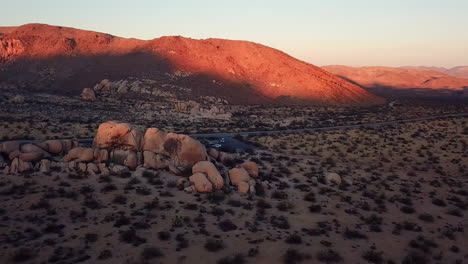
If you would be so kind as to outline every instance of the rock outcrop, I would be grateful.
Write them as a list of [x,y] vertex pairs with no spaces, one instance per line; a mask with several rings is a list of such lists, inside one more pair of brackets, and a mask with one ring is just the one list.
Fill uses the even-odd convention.
[[84,88],[81,94],[81,99],[87,101],[95,101],[96,99],[95,91],[90,88]]
[[186,113],[192,116],[206,118],[220,119],[224,119],[228,120],[231,119],[232,115],[231,113],[225,111],[224,106],[219,104],[210,106],[202,106],[201,104],[194,101],[182,102],[180,101],[175,103],[174,107],[175,111],[179,112]]
[[160,130],[156,128],[148,128],[145,133],[143,138],[142,145],[142,150],[145,151],[150,151],[156,153],[163,153],[164,149],[164,144],[166,136],[166,133],[165,133]]
[[334,183],[338,185],[340,185],[342,181],[341,176],[339,174],[335,173],[326,173],[325,176],[325,180],[327,184]]
[[213,163],[212,163],[208,161],[201,161],[197,163],[192,167],[192,173],[194,174],[198,173],[202,173],[206,175],[207,179],[212,183],[215,189],[221,189],[224,185],[224,181],[221,175],[218,170]]
[[207,156],[206,149],[199,141],[192,138],[186,135],[172,133],[168,133],[165,137],[163,148],[163,153],[173,158],[175,166],[185,168],[191,168],[196,162],[207,160]]
[[[205,193],[223,189],[228,184],[234,185],[242,193],[255,193],[255,180],[258,176],[258,166],[253,162],[245,162],[228,171],[229,167],[236,158],[234,154],[210,150],[212,157],[208,161],[208,155],[204,145],[197,140],[186,135],[162,132],[156,128],[148,128],[142,137],[141,133],[128,124],[112,121],[100,124],[92,146],[83,146],[72,140],[49,140],[32,143],[22,143],[18,141],[8,141],[0,144],[0,165],[4,173],[19,173],[39,171],[43,173],[51,173],[52,168],[58,167],[68,172],[74,171],[93,176],[98,174],[105,175],[115,175],[126,177],[131,176],[131,171],[135,170],[134,176],[142,177],[149,172],[155,174],[154,170],[164,170],[159,172],[178,175],[187,175],[190,171],[192,176],[180,178],[177,185],[189,192],[196,192]],[[227,166],[217,161],[215,157],[222,161],[228,157],[230,162]],[[8,156],[8,161],[2,158]]]
[[93,142],[93,146],[98,148],[113,149],[118,149],[138,151],[140,150],[140,144],[142,136],[140,132],[134,129],[129,124],[112,121],[107,122],[102,124],[98,127],[98,130]]

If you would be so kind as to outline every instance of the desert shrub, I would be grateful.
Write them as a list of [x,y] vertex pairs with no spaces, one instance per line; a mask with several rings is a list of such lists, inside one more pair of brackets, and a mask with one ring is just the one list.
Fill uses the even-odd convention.
[[272,208],[271,204],[270,204],[264,200],[263,199],[259,199],[257,202],[257,207],[259,208],[268,209]]
[[189,203],[185,205],[184,208],[184,209],[189,210],[196,210],[198,209],[198,205],[197,204]]
[[311,192],[307,193],[304,197],[304,199],[305,201],[314,202],[316,201],[315,194],[316,193]]
[[157,248],[153,247],[146,247],[148,248],[144,248],[141,254],[142,258],[145,260],[149,260],[161,257],[163,256],[162,252]]
[[205,248],[206,249],[211,252],[216,252],[225,248],[224,242],[222,240],[218,239],[210,239],[208,240],[207,240],[204,246]]
[[104,260],[108,259],[112,257],[112,253],[111,251],[106,249],[106,250],[101,251],[98,257],[99,260]]
[[415,212],[415,209],[413,207],[407,206],[402,206],[400,209],[400,211],[406,214],[411,214]]
[[286,201],[281,201],[283,202],[278,203],[276,207],[278,210],[283,211],[287,211],[294,208],[294,204],[291,203]]
[[289,229],[290,227],[290,225],[287,218],[284,216],[271,216],[270,221],[270,222],[274,227],[282,229]]
[[329,249],[330,250],[321,251],[317,254],[317,258],[320,262],[329,263],[337,263],[342,262],[342,258],[336,251]]
[[425,222],[434,222],[434,217],[431,215],[427,213],[422,213],[424,214],[421,214],[417,217],[421,220]]
[[346,228],[344,233],[344,237],[348,239],[367,239],[367,236],[364,234],[356,230],[353,230]]
[[308,207],[310,212],[314,213],[318,213],[320,212],[322,208],[321,205],[312,205]]
[[137,246],[146,242],[146,239],[138,236],[136,233],[135,229],[131,228],[131,229],[124,231],[123,230],[120,234],[120,241],[127,243],[132,244],[135,246]]
[[370,263],[376,264],[380,264],[384,261],[382,257],[383,252],[378,252],[374,250],[370,250],[365,252],[364,252],[363,256],[362,254],[363,259]]
[[418,253],[414,252],[411,252],[403,259],[402,264],[424,264],[429,263],[426,257]]
[[284,200],[288,198],[288,194],[286,192],[280,191],[274,191],[271,196],[271,198],[280,200]]
[[291,244],[300,244],[302,243],[302,239],[301,236],[300,236],[296,234],[291,234],[293,235],[288,236],[285,240],[286,243]]
[[307,259],[311,257],[307,255],[302,253],[295,249],[288,249],[284,255],[283,258],[283,262],[286,264],[294,264],[303,262],[306,258]]
[[242,264],[246,263],[245,257],[244,256],[240,254],[235,254],[237,255],[224,257],[217,261],[217,264]]
[[175,238],[177,242],[177,247],[176,251],[180,251],[181,249],[188,248],[189,246],[189,241],[185,238],[183,234],[177,234]]
[[125,205],[127,202],[127,198],[123,195],[116,195],[113,200],[112,202],[118,204]]
[[227,219],[222,221],[218,223],[218,225],[220,229],[224,232],[232,231],[237,229],[237,227],[231,220]]
[[432,201],[433,204],[441,207],[445,207],[446,205],[445,201],[442,199],[438,198],[434,198]]
[[28,248],[18,248],[14,253],[12,257],[13,262],[25,262],[32,259],[36,256],[35,252],[32,249]]
[[162,231],[158,232],[158,238],[163,241],[166,241],[170,239],[171,238],[171,234],[169,232],[165,231]]
[[84,238],[85,238],[86,243],[93,243],[97,241],[98,239],[98,235],[94,233],[87,233]]

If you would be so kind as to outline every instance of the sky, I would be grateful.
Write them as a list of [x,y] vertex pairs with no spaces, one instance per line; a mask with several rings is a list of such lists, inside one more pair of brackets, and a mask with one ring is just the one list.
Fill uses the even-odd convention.
[[468,0],[290,0],[151,0],[72,0],[1,0],[0,26],[13,26],[31,23],[42,23],[72,27],[108,33],[118,36],[148,39],[169,35],[179,35],[198,39],[211,38],[219,38],[254,41],[281,50],[297,58],[319,66],[328,65],[373,66],[436,66],[451,67],[461,65],[468,65]]

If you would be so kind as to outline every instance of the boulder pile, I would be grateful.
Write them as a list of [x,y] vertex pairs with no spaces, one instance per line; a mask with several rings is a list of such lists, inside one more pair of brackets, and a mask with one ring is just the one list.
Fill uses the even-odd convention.
[[84,146],[75,141],[69,140],[50,140],[34,143],[15,141],[4,142],[0,144],[0,167],[4,167],[3,172],[7,174],[15,174],[30,171],[50,172],[52,167],[58,167],[91,175],[104,174],[126,175],[135,170],[140,172],[144,170],[165,170],[177,175],[192,175],[181,178],[177,183],[188,192],[197,192],[204,193],[222,189],[227,185],[232,184],[242,193],[255,193],[255,180],[258,176],[258,166],[253,162],[245,162],[230,170],[225,165],[233,165],[236,155],[210,149],[208,156],[205,146],[197,140],[187,135],[164,132],[156,128],[148,128],[143,134],[129,124],[112,121],[101,123],[93,140],[92,146]]
[[139,93],[156,96],[172,98],[176,96],[173,93],[160,90],[140,80],[124,80],[112,81],[105,79],[98,83],[93,87],[93,91],[97,93],[125,94],[130,92]]
[[46,169],[51,166],[44,160],[48,160],[55,156],[60,156],[66,154],[72,149],[78,146],[78,142],[70,140],[48,140],[38,143],[22,143],[19,141],[8,141],[0,144],[0,156],[5,157],[10,161],[10,165],[3,161],[2,166],[4,165],[3,172],[14,174],[34,170],[34,164],[40,167],[41,171],[45,172],[49,171]]
[[200,104],[194,101],[182,102],[184,101],[179,101],[174,104],[174,111],[190,114],[192,116],[197,116],[205,118],[226,119],[231,119],[232,115],[231,113],[225,111],[224,107],[221,105],[214,105],[210,107],[204,107]]
[[229,171],[229,176],[230,180],[233,185],[237,186],[239,192],[244,193],[250,192],[251,193],[255,193],[255,188],[256,182],[255,180],[258,176],[258,167],[256,163],[252,162],[244,162],[239,166],[234,168]]

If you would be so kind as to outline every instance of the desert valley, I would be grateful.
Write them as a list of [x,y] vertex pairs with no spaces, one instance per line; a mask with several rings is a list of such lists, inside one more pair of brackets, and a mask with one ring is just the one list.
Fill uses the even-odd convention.
[[208,263],[231,264],[254,263],[468,263],[468,65],[453,68],[429,67],[356,67],[337,65],[319,67],[295,58],[279,50],[253,42],[221,39],[195,39],[178,36],[169,36],[146,40],[118,37],[110,34],[47,24],[27,24],[16,27],[0,27],[0,263]]

